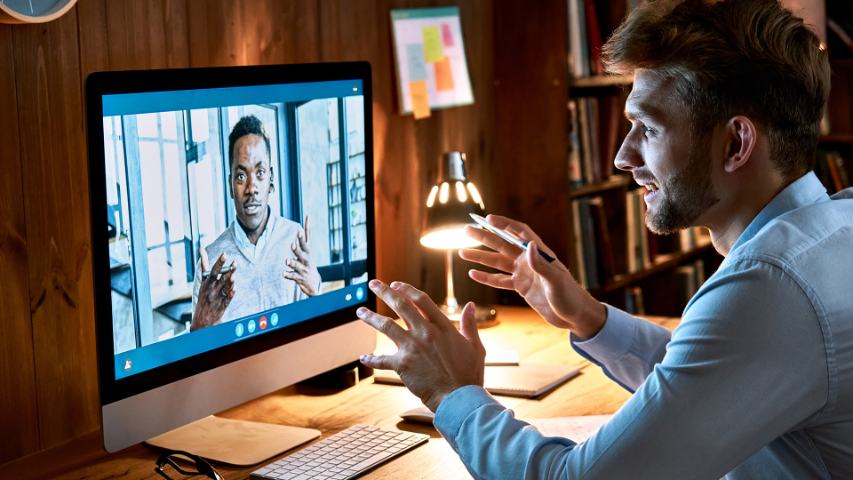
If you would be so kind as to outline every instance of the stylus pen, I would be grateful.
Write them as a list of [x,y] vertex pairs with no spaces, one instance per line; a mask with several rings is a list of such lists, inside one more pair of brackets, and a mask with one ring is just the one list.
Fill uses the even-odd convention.
[[[487,231],[494,233],[504,240],[525,250],[525,252],[528,248],[529,242],[525,242],[510,234],[488,223],[483,217],[473,213],[470,213],[471,218],[477,223],[479,227]],[[540,255],[549,263],[553,262],[555,258],[549,255],[540,249],[537,249]]]

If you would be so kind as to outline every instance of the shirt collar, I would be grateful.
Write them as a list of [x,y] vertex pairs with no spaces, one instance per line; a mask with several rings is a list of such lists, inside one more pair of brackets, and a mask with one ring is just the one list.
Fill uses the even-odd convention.
[[268,220],[255,245],[251,243],[242,227],[236,219],[233,225],[234,236],[238,247],[248,258],[254,260],[256,252],[262,251],[267,241],[271,234],[270,232],[275,229],[276,219],[268,206]]
[[825,188],[813,171],[810,171],[786,187],[769,202],[750,223],[738,239],[730,251],[732,252],[755,236],[764,226],[772,220],[788,212],[801,207],[830,200]]

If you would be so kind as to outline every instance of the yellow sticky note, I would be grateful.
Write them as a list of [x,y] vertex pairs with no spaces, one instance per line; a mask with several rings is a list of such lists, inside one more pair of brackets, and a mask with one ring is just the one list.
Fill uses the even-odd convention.
[[415,119],[428,118],[431,114],[428,96],[427,85],[426,80],[410,81],[409,84],[409,88],[412,105],[412,109]]
[[449,58],[445,56],[434,64],[436,83],[436,89],[439,91],[448,91],[453,90],[454,86],[452,73]]
[[430,63],[439,61],[444,55],[440,31],[438,26],[425,26],[422,31],[423,33],[423,43],[425,62]]

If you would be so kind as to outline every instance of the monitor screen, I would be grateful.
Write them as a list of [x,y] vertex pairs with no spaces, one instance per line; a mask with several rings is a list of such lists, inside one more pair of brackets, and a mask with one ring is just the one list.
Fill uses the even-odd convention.
[[112,402],[352,321],[357,307],[373,303],[365,282],[374,275],[372,166],[369,65],[357,63],[96,73],[87,82],[95,282],[102,403]]

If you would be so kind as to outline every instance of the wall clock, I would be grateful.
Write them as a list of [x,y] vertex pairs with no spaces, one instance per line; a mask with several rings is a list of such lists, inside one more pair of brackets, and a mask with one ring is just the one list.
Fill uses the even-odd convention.
[[0,23],[20,24],[23,23],[39,23],[48,22],[57,19],[73,7],[77,0],[0,0]]

